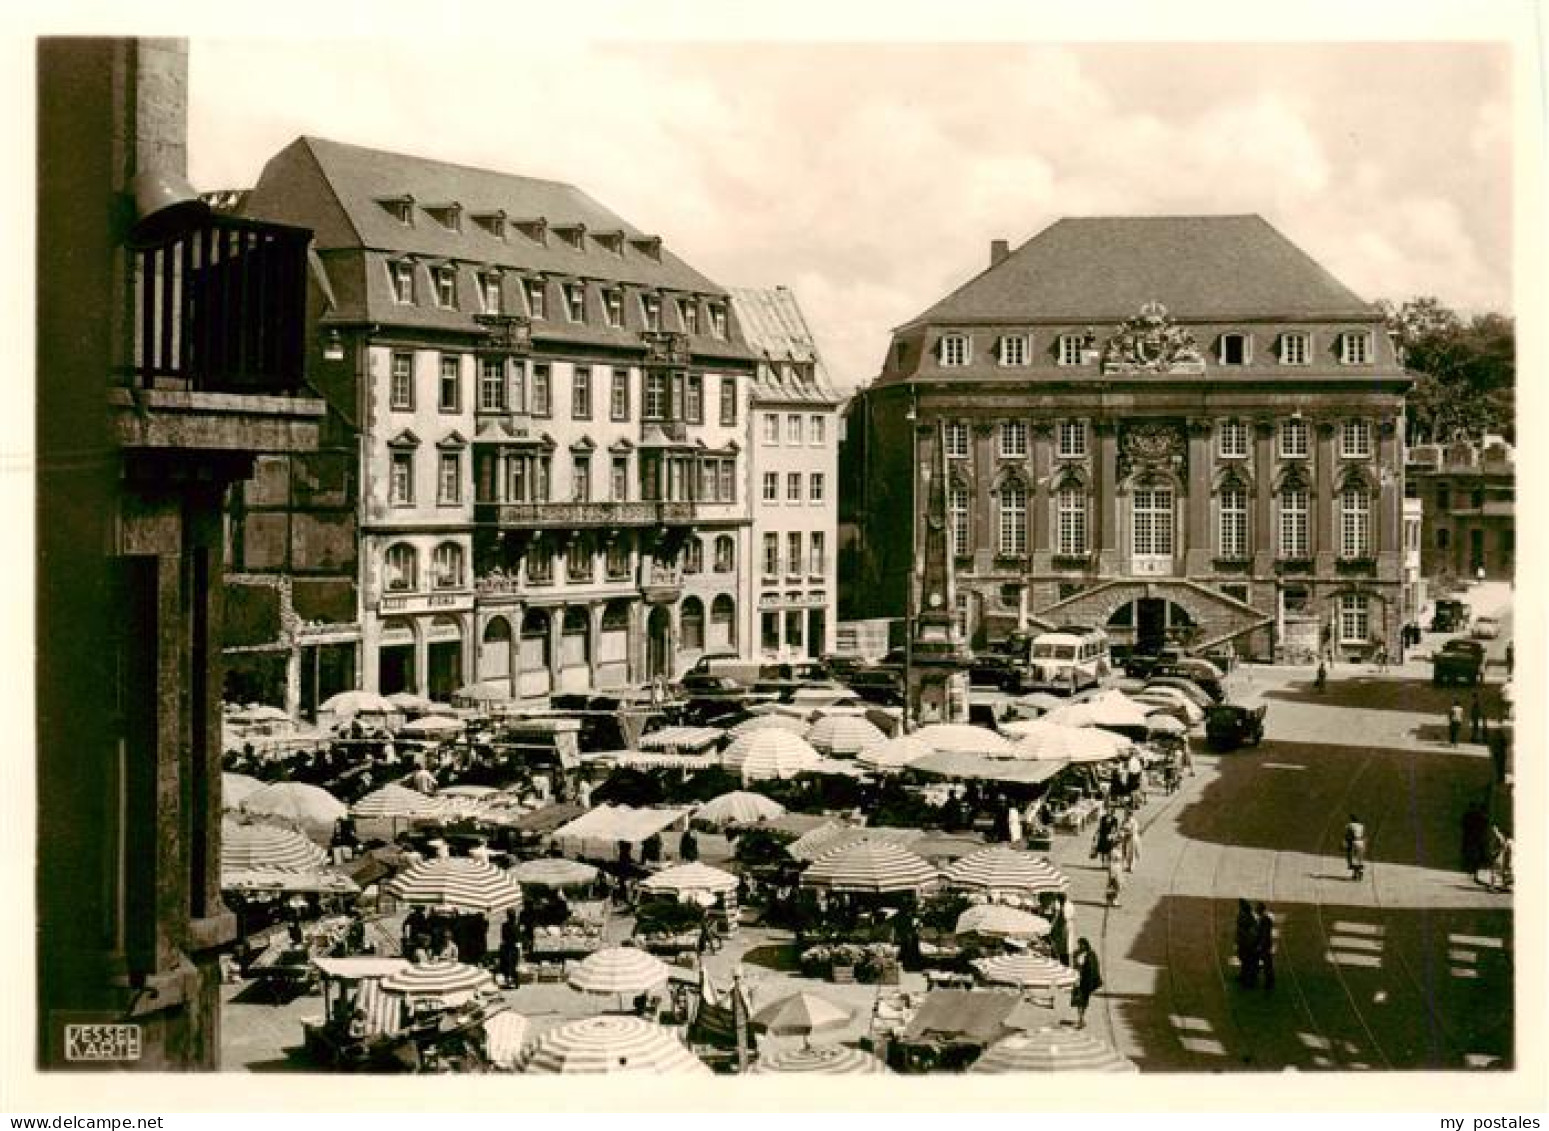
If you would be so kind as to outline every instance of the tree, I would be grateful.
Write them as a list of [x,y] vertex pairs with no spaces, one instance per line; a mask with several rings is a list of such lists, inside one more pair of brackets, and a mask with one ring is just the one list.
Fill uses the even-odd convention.
[[1416,374],[1416,383],[1408,398],[1409,442],[1446,441],[1460,434],[1476,438],[1487,432],[1499,432],[1515,443],[1515,320],[1496,313],[1479,314],[1466,321],[1431,295],[1408,300],[1400,306],[1382,302],[1388,325],[1407,368]]

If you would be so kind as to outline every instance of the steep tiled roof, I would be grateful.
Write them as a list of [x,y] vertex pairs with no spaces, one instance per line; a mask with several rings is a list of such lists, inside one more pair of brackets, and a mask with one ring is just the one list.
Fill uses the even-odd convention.
[[[761,365],[754,392],[756,399],[795,400],[837,404],[838,398],[812,334],[793,292],[783,285],[772,289],[748,288],[730,288],[732,304],[748,346],[768,364]],[[814,372],[812,381],[784,379],[778,364],[785,361],[811,363]]]
[[1258,215],[1068,218],[1058,221],[908,323],[1068,321],[1105,322],[1130,317],[1145,303],[1157,299],[1179,320],[1279,318],[1370,320],[1379,316],[1376,308],[1358,297]]
[[[358,247],[616,281],[707,294],[725,294],[723,289],[656,243],[657,253],[637,245],[652,238],[572,185],[355,146],[314,137],[304,137],[292,144],[309,154],[347,221],[354,238],[338,226],[317,229],[319,247]],[[413,224],[403,224],[383,202],[411,198]],[[459,230],[450,230],[432,211],[454,204],[459,207]],[[548,235],[544,243],[525,233],[516,225],[541,219],[547,221]],[[475,218],[504,214],[506,234],[503,240]],[[577,226],[586,229],[577,248],[562,233]],[[259,196],[271,198],[260,181]]]

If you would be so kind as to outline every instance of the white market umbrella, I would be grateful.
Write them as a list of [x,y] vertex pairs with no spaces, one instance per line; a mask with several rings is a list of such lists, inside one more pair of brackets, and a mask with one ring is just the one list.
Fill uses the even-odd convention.
[[594,882],[599,875],[597,867],[577,861],[556,857],[528,860],[513,868],[508,874],[520,884],[557,888],[581,886]]
[[650,876],[639,884],[641,889],[648,892],[678,894],[693,892],[708,892],[718,894],[728,894],[737,890],[739,882],[735,875],[698,862],[694,862],[667,868]]
[[818,857],[800,876],[802,886],[826,888],[835,891],[879,894],[916,891],[935,884],[939,877],[937,870],[922,858],[898,844],[886,840],[865,839],[833,849]]
[[1009,1036],[990,1046],[968,1070],[972,1074],[995,1074],[1074,1071],[1124,1073],[1137,1072],[1136,1066],[1098,1038],[1084,1031],[1067,1028],[1045,1028],[1035,1031]]
[[964,753],[992,757],[1012,758],[1017,756],[1014,744],[995,732],[983,727],[966,724],[929,724],[914,732],[913,737],[924,743],[937,753]]
[[443,812],[445,807],[436,799],[397,783],[389,783],[367,794],[355,802],[350,811],[355,817],[364,819],[381,818],[405,818],[412,819],[433,817]]
[[541,1034],[529,1047],[520,1064],[523,1072],[535,1074],[601,1074],[634,1073],[711,1075],[710,1069],[693,1055],[673,1031],[638,1017],[615,1015],[598,1015],[560,1024]]
[[758,793],[747,791],[733,791],[717,797],[699,806],[692,815],[693,819],[718,827],[730,824],[752,824],[781,816],[786,812],[785,807],[779,803]]
[[385,697],[397,710],[401,711],[421,713],[429,713],[436,709],[437,705],[427,697],[408,691],[399,691]]
[[787,1049],[770,1056],[761,1057],[750,1069],[750,1074],[792,1074],[839,1075],[891,1074],[885,1064],[875,1056],[845,1045],[827,1045],[816,1047]]
[[670,969],[658,959],[643,950],[634,947],[614,946],[593,952],[574,967],[567,978],[568,985],[579,991],[603,995],[630,995],[642,993],[667,981],[670,975]]
[[855,755],[864,750],[878,746],[887,739],[882,731],[863,717],[847,715],[831,715],[821,718],[813,724],[807,734],[807,740],[817,751],[836,756]]
[[752,1026],[774,1036],[795,1036],[810,1037],[816,1034],[847,1029],[854,1019],[852,1011],[819,995],[807,992],[797,992],[774,1001],[756,1011],[751,1018]]
[[238,808],[244,798],[264,788],[265,783],[248,775],[231,772],[222,772],[222,807],[228,809]]
[[504,1010],[485,1019],[483,1023],[486,1057],[495,1068],[505,1071],[514,1070],[520,1058],[523,1047],[531,1030],[531,1024],[526,1017],[511,1010]]
[[1131,744],[1123,737],[1095,727],[1076,727],[1060,724],[1047,720],[1039,720],[1022,725],[1021,736],[1016,743],[1020,757],[1041,761],[1067,761],[1073,763],[1090,763],[1111,760],[1127,752]]
[[331,835],[337,821],[349,812],[344,804],[322,788],[308,783],[292,782],[275,782],[250,793],[242,800],[240,807],[243,812],[282,818],[291,821],[315,836]]
[[1174,716],[1162,713],[1147,716],[1147,729],[1149,734],[1182,735],[1187,733],[1187,726]]
[[1145,728],[1147,713],[1146,707],[1118,691],[1110,690],[1079,703],[1071,704],[1051,712],[1043,720],[1053,724],[1078,727],[1124,727]]
[[936,752],[929,745],[915,736],[906,735],[887,739],[876,745],[861,751],[856,760],[860,765],[885,772],[897,771]]
[[1008,939],[1029,939],[1042,937],[1048,934],[1051,926],[1047,919],[1029,912],[1000,904],[980,904],[963,910],[955,925],[954,933],[959,935],[976,934],[988,937]]
[[1001,845],[980,849],[954,861],[943,870],[943,879],[948,887],[978,891],[1000,891],[1030,894],[1065,892],[1070,884],[1064,874],[1046,860],[1029,853]]
[[804,720],[793,715],[778,713],[764,713],[754,715],[734,725],[727,733],[736,740],[764,731],[775,730],[803,736],[809,727]]
[[822,760],[814,748],[797,734],[777,729],[765,729],[736,739],[724,754],[723,764],[727,770],[741,775],[744,781],[790,778],[811,770]]
[[306,871],[321,867],[327,860],[326,854],[301,833],[277,826],[224,820],[221,827],[221,867],[223,872],[259,870]]
[[403,737],[411,737],[439,738],[454,736],[462,733],[466,727],[462,719],[451,716],[435,714],[428,714],[409,722],[398,728],[397,733]]
[[430,906],[445,905],[461,910],[492,914],[520,906],[522,899],[520,888],[505,872],[488,863],[466,857],[437,857],[417,862],[382,885],[385,893],[405,903]]
[[319,706],[319,713],[326,713],[338,718],[345,718],[360,714],[392,715],[401,713],[400,709],[388,699],[373,692],[356,690],[339,693],[327,700]]
[[976,960],[973,965],[987,983],[1013,986],[1018,988],[1050,991],[1071,988],[1077,983],[1077,975],[1072,969],[1053,959],[1029,952],[1017,953]]

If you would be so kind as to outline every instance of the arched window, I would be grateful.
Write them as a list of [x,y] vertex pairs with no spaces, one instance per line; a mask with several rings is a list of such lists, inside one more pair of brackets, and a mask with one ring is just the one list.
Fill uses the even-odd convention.
[[711,637],[713,646],[717,647],[736,648],[737,642],[735,600],[727,594],[720,594],[713,600],[711,608]]
[[1056,552],[1061,555],[1074,556],[1087,553],[1087,526],[1086,493],[1079,485],[1067,482],[1058,492],[1056,498],[1056,513],[1057,523]]
[[445,542],[437,545],[433,553],[432,568],[433,584],[435,588],[460,588],[464,583],[464,551],[458,543]]
[[967,486],[954,482],[949,487],[947,500],[952,553],[956,556],[965,556],[971,552],[970,533],[970,498]]
[[685,574],[700,574],[703,569],[703,541],[697,537],[692,537],[686,542],[683,558],[683,569]]
[[483,635],[483,642],[486,646],[495,645],[508,646],[511,639],[511,629],[509,621],[505,617],[495,616],[486,624]]
[[1027,490],[1020,481],[1009,480],[1002,485],[999,494],[999,553],[1006,555],[1021,555],[1027,552]]
[[704,650],[705,632],[705,619],[703,603],[698,598],[693,596],[684,599],[681,606],[680,619],[682,648],[687,651]]
[[736,555],[735,546],[735,540],[729,535],[721,535],[716,538],[714,568],[717,573],[727,573],[734,572]]
[[602,631],[627,631],[629,624],[630,605],[628,601],[622,600],[609,601],[604,608],[602,622]]
[[1345,558],[1363,558],[1371,555],[1371,493],[1364,484],[1353,482],[1346,485],[1340,494],[1340,555]]
[[1218,555],[1226,559],[1236,559],[1246,557],[1248,550],[1248,494],[1242,483],[1236,479],[1229,479],[1222,486],[1218,494]]
[[384,556],[384,571],[386,587],[390,592],[413,591],[418,588],[418,552],[411,544],[401,542],[390,545]]

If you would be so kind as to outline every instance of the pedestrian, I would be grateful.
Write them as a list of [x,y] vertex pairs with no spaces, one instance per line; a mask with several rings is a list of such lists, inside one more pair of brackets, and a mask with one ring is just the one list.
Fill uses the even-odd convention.
[[1274,967],[1275,935],[1275,919],[1262,901],[1255,905],[1256,917],[1256,929],[1255,954],[1263,980],[1263,985],[1266,992],[1273,990],[1275,978]]
[[1327,680],[1327,664],[1325,659],[1320,658],[1315,677],[1315,689],[1319,694],[1325,692]]
[[1465,812],[1462,819],[1461,863],[1464,872],[1477,881],[1478,873],[1489,861],[1489,847],[1490,825],[1486,811],[1480,803],[1474,801]]
[[1472,696],[1469,712],[1470,722],[1470,742],[1475,744],[1484,742],[1484,734],[1485,716],[1478,692],[1476,690]]
[[1498,826],[1492,824],[1490,831],[1490,846],[1491,855],[1489,873],[1489,890],[1493,892],[1509,890],[1513,887],[1513,855],[1514,845],[1512,839],[1506,836]]
[[1099,819],[1091,853],[1094,858],[1098,858],[1105,869],[1109,866],[1114,851],[1118,820],[1112,808],[1105,808]]
[[1189,737],[1187,734],[1180,736],[1180,743],[1179,747],[1181,768],[1191,777],[1195,775],[1194,761],[1192,755],[1192,744]]
[[1239,964],[1239,984],[1246,988],[1251,988],[1256,984],[1258,964],[1257,923],[1252,906],[1247,899],[1239,899],[1235,931],[1235,949]]
[[1378,640],[1376,644],[1375,653],[1375,665],[1378,673],[1386,673],[1388,666],[1388,653],[1385,642]]
[[1144,801],[1144,768],[1138,753],[1132,753],[1126,763],[1126,791],[1133,805]]
[[1140,860],[1141,852],[1141,830],[1137,815],[1132,810],[1126,814],[1120,827],[1119,836],[1120,853],[1125,871],[1132,873]]
[[1364,825],[1352,812],[1344,832],[1344,843],[1348,867],[1353,880],[1360,881],[1363,877],[1366,864],[1367,844],[1367,834]]
[[692,829],[686,828],[681,836],[679,846],[679,858],[686,863],[693,863],[699,859],[699,850],[697,838]]
[[1118,856],[1110,854],[1107,870],[1107,880],[1105,894],[1107,905],[1115,908],[1119,906],[1124,882],[1124,873]]
[[1055,906],[1050,922],[1050,941],[1055,957],[1064,965],[1071,965],[1071,935],[1072,923],[1068,897],[1062,892],[1056,899]]
[[1077,976],[1077,982],[1072,991],[1072,1005],[1077,1011],[1076,1028],[1085,1028],[1085,1014],[1094,996],[1103,984],[1099,960],[1088,939],[1083,937],[1078,940],[1075,953],[1072,957],[1072,967]]
[[1021,813],[1015,805],[1008,805],[1006,812],[1007,840],[1010,845],[1019,847],[1023,840],[1023,830]]
[[1448,722],[1449,744],[1455,748],[1458,744],[1464,717],[1463,708],[1455,696],[1448,712]]
[[1508,641],[1505,648],[1505,663],[1508,679],[1512,677],[1514,666],[1514,647],[1512,641]]

